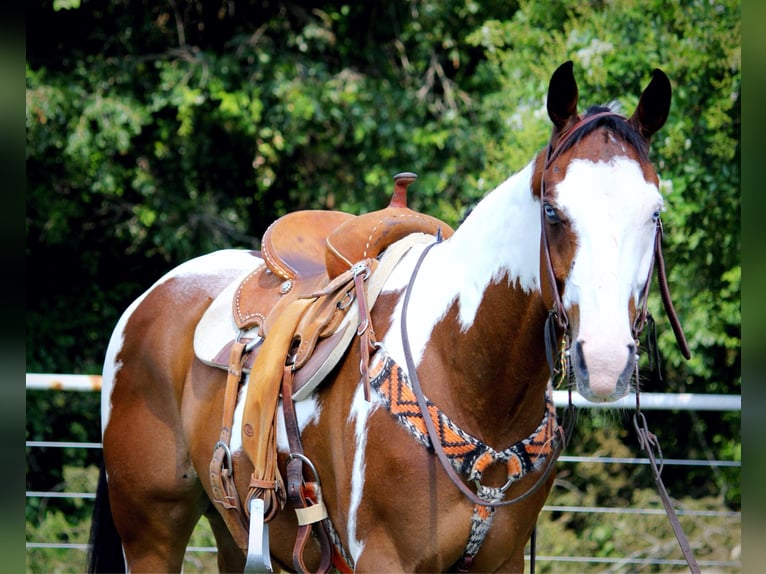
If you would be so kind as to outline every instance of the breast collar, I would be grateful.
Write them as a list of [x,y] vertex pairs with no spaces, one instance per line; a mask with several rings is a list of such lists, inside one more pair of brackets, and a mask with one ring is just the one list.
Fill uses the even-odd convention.
[[[546,390],[542,421],[530,436],[499,452],[463,430],[426,397],[427,410],[437,430],[442,447],[455,471],[475,484],[477,497],[487,504],[475,503],[471,523],[471,532],[460,562],[469,564],[480,549],[489,531],[496,508],[512,484],[531,471],[540,469],[551,455],[555,456],[558,439],[557,423],[551,383]],[[410,434],[429,450],[433,450],[424,419],[408,375],[384,349],[380,348],[374,357],[370,372],[370,386],[377,394],[387,409]],[[507,468],[507,482],[501,487],[484,486],[480,481],[485,470],[496,463],[504,463]]]

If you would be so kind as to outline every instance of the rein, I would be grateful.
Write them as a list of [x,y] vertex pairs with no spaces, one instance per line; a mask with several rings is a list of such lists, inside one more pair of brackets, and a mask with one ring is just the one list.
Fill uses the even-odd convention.
[[662,460],[662,452],[657,437],[648,430],[647,421],[640,409],[639,394],[636,392],[636,413],[633,419],[635,428],[641,448],[647,452],[655,483],[662,503],[671,526],[680,548],[692,574],[700,574],[700,569],[695,558],[689,542],[681,526],[669,495],[661,478],[663,465],[661,461],[658,467],[654,451],[655,447],[659,453],[660,460]]
[[412,387],[417,400],[420,411],[424,414],[423,419],[431,445],[445,472],[459,490],[474,504],[493,508],[510,505],[524,500],[538,489],[550,475],[558,458],[566,444],[566,434],[563,427],[557,426],[558,439],[547,463],[545,470],[534,484],[526,491],[512,499],[504,500],[487,500],[480,497],[469,488],[454,469],[445,451],[433,421],[429,415],[427,400],[424,395],[412,354],[407,327],[407,313],[413,285],[424,260],[431,248],[438,244],[438,241],[428,245],[421,254],[417,262],[406,291],[402,309],[401,324],[401,333],[406,365]]

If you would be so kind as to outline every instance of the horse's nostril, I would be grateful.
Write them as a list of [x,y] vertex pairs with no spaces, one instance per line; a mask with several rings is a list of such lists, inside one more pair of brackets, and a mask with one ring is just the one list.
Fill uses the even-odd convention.
[[583,346],[581,341],[576,341],[574,348],[574,366],[575,370],[583,375],[587,375],[587,367],[584,356],[583,350]]

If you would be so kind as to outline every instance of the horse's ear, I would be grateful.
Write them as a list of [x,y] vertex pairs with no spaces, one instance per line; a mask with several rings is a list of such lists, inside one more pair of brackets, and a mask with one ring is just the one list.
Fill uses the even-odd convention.
[[553,74],[550,81],[547,98],[547,112],[554,125],[554,132],[561,132],[573,118],[577,115],[578,89],[573,73],[573,62],[570,60],[559,66]]
[[664,125],[669,113],[672,91],[670,82],[666,74],[659,69],[655,69],[651,81],[641,95],[637,108],[629,120],[647,141]]

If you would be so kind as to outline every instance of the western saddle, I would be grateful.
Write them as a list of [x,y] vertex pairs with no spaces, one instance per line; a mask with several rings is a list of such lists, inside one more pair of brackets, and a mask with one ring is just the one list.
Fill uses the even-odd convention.
[[[303,453],[292,401],[306,399],[344,355],[355,333],[360,341],[362,378],[367,400],[369,396],[367,368],[375,337],[369,313],[387,277],[407,250],[417,243],[451,236],[454,230],[438,219],[407,208],[407,188],[418,176],[407,172],[394,176],[394,193],[387,208],[358,216],[336,211],[310,210],[289,213],[271,224],[262,238],[261,255],[263,262],[241,281],[232,300],[232,316],[240,334],[222,349],[214,363],[228,370],[221,434],[209,468],[215,501],[223,508],[222,514],[239,547],[247,554],[247,571],[271,571],[268,549],[268,523],[289,499],[298,516],[299,527],[293,562],[298,571],[306,571],[302,561],[303,547],[313,527],[322,548],[321,572],[338,565],[338,555],[329,538],[326,514],[315,469]],[[254,467],[245,504],[241,503],[234,484],[231,452],[229,448],[234,412],[243,375],[250,371],[242,425],[242,447]],[[276,424],[280,392],[290,448],[286,489],[277,467]],[[314,472],[309,481],[304,479],[303,462]]]

